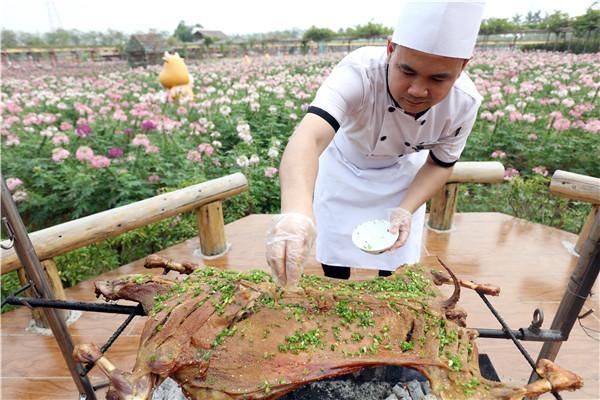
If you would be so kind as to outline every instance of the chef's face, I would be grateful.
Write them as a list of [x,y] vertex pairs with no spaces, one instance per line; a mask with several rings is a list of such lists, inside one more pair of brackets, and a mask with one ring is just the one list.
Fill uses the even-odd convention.
[[422,52],[391,43],[388,39],[387,54],[389,66],[388,75],[389,90],[394,98],[407,113],[416,113],[426,110],[444,99],[469,60],[445,57]]

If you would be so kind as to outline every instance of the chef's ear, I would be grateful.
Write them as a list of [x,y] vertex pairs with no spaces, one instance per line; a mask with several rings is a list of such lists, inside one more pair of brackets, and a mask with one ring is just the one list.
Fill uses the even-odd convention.
[[391,41],[391,36],[389,36],[387,40],[387,59],[388,63],[394,50],[396,45]]

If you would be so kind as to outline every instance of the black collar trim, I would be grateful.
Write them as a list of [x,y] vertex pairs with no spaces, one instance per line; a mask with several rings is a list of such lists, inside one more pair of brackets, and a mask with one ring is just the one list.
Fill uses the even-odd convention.
[[386,71],[385,75],[386,79],[386,86],[387,92],[392,101],[393,102],[395,107],[400,108],[401,108],[400,106],[392,95],[389,88],[388,74],[389,64],[390,63],[386,64]]
[[427,109],[422,111],[415,114],[414,118],[416,119],[414,120],[417,120],[422,116],[427,113],[430,109],[430,108]]

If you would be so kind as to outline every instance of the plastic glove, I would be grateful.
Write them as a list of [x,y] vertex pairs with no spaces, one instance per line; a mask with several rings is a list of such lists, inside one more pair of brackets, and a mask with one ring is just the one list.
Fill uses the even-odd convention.
[[390,251],[396,250],[404,245],[409,235],[411,226],[412,216],[411,212],[403,208],[397,208],[389,209],[388,212],[390,224],[389,232],[393,234],[399,233],[398,238],[394,244],[389,250]]
[[316,229],[312,219],[303,214],[295,213],[284,213],[275,217],[272,226],[267,235],[266,244],[266,254],[267,262],[271,269],[273,277],[279,285],[293,288],[297,286],[302,272],[304,263],[313,244],[316,236]]

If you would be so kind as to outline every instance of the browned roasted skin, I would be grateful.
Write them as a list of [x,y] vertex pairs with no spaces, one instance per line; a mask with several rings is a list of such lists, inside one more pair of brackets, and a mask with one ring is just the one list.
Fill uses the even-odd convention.
[[[157,293],[141,338],[137,360],[129,382],[134,383],[133,377],[173,377],[191,399],[263,399],[276,398],[309,382],[360,370],[366,367],[386,365],[403,365],[419,370],[429,379],[434,394],[443,399],[500,399],[522,392],[523,388],[510,388],[503,384],[485,380],[480,374],[475,340],[478,332],[463,327],[447,317],[449,312],[464,315],[457,308],[450,308],[433,282],[433,276],[425,267],[405,266],[390,277],[363,281],[343,281],[303,275],[298,292],[286,292],[276,286],[268,274],[261,272],[238,273],[210,268],[199,269],[183,279],[159,287],[168,289]],[[157,285],[154,279],[146,281],[141,279],[133,280],[141,285]],[[140,289],[132,289],[131,293],[143,293]]]
[[101,295],[107,300],[129,300],[141,303],[147,312],[153,307],[155,295],[169,291],[174,282],[166,279],[147,274],[143,275],[134,275],[128,276],[111,281],[99,281],[95,282],[95,291],[97,298]]

